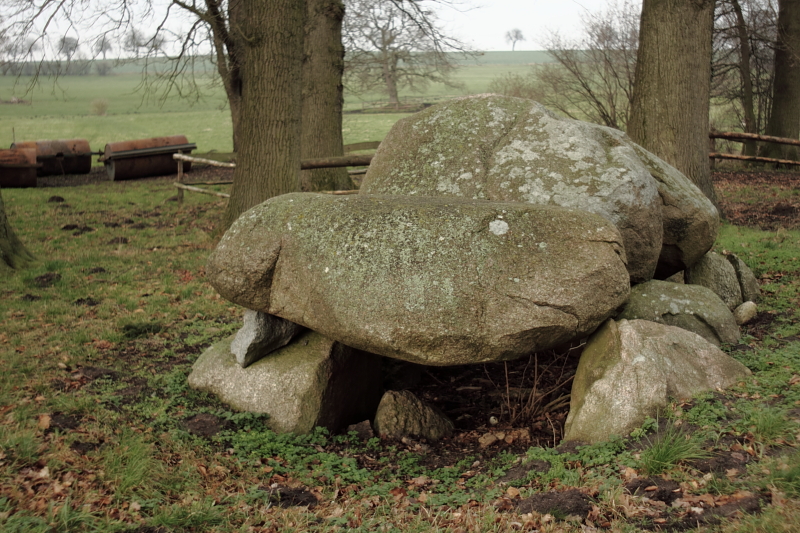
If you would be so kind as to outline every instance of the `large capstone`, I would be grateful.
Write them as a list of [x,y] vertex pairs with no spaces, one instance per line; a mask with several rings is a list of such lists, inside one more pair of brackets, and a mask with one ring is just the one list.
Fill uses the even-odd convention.
[[699,393],[729,387],[750,373],[747,368],[698,335],[682,329],[643,320],[609,320],[589,339],[582,354],[572,387],[570,409],[565,426],[565,439],[592,443],[607,440],[613,435],[625,436],[642,424],[647,417],[654,417],[667,406],[670,399],[687,399]]
[[591,213],[557,207],[444,198],[296,193],[276,197],[245,212],[230,228],[208,260],[207,279],[226,298],[245,307],[276,315],[314,330],[336,341],[369,352],[426,365],[454,365],[511,359],[588,335],[628,299],[629,281],[620,234],[607,219]]
[[187,383],[192,387],[215,394],[219,399],[237,410],[269,415],[268,425],[277,432],[307,433],[320,426],[336,431],[356,422],[373,417],[381,397],[381,358],[340,344],[317,333],[306,331],[291,343],[244,368],[239,365],[231,351],[232,337],[219,341],[206,350],[194,364]]
[[534,101],[495,95],[479,95],[449,101],[397,122],[381,144],[362,183],[361,193],[446,196],[564,206],[589,211],[605,217],[617,226],[623,237],[631,280],[639,283],[653,278],[661,256],[665,264],[657,269],[667,277],[700,258],[713,245],[719,224],[717,210],[690,181],[679,172],[632,142],[625,134],[616,130],[584,122],[559,118]]
[[673,283],[665,281],[652,280],[632,288],[629,300],[625,308],[618,318],[627,320],[642,319],[682,328],[700,335],[710,342],[718,346],[723,343],[736,343],[741,335],[739,328],[733,314],[719,296],[710,289],[699,285]]

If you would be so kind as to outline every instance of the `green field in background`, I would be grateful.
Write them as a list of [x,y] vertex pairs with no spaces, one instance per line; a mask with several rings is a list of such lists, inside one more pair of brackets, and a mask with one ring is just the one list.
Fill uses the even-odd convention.
[[[197,97],[183,98],[175,91],[163,99],[160,94],[146,94],[142,89],[141,66],[128,64],[114,68],[112,75],[64,76],[57,79],[41,78],[34,89],[30,90],[31,78],[0,75],[0,148],[8,147],[12,142],[45,139],[85,138],[93,150],[102,150],[106,143],[134,139],[182,134],[198,145],[198,152],[232,152],[230,117],[223,89],[212,77],[197,79],[203,93]],[[490,52],[460,61],[463,65],[452,78],[462,86],[458,88],[433,83],[422,93],[401,92],[401,98],[413,101],[438,101],[452,97],[485,92],[491,80],[508,72],[527,72],[533,64],[548,61],[546,52]],[[394,122],[405,115],[401,113],[383,114],[361,113],[345,113],[343,128],[345,144],[382,139]],[[345,111],[359,111],[370,108],[387,97],[378,92],[356,95],[346,91]],[[96,101],[106,101],[106,114],[101,116],[96,114]],[[13,98],[21,99],[26,103],[10,103]]]

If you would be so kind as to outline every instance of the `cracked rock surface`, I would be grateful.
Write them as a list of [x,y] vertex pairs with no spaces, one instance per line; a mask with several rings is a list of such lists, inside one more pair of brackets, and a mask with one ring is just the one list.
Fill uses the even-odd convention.
[[229,229],[208,261],[207,278],[223,297],[246,308],[279,316],[360,350],[426,365],[458,365],[511,359],[588,335],[628,299],[629,281],[621,235],[607,219],[591,213],[558,207],[449,198],[296,193],[276,197],[245,212]]

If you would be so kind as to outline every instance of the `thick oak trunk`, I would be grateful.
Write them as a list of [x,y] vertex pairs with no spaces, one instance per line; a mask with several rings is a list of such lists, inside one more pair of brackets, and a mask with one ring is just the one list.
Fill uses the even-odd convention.
[[0,194],[0,271],[5,270],[7,266],[13,269],[24,268],[28,263],[34,259],[33,255],[26,249],[13,230],[8,220],[5,210],[2,194]]
[[228,227],[244,211],[272,197],[299,190],[303,40],[305,13],[305,3],[291,0],[274,0],[267,2],[256,0],[240,0],[236,15],[231,15],[231,24],[240,60],[241,102],[237,143],[237,164],[230,198],[223,222],[223,229]]
[[633,140],[674,166],[688,177],[717,205],[717,200],[710,177],[708,132],[709,128],[710,65],[714,5],[714,0],[644,0],[640,26],[640,43],[638,52],[631,115],[628,125],[628,133]]
[[[302,124],[301,157],[306,159],[343,156],[343,142],[342,129],[344,49],[341,37],[342,24],[345,7],[341,0],[306,0],[307,12],[304,45],[302,103]],[[302,171],[300,175],[300,188],[304,191],[351,189],[353,185],[346,169],[341,167]]]
[[[800,0],[779,0],[778,26],[777,39],[775,50],[775,70],[772,105],[766,131],[767,135],[797,139],[800,134]],[[762,155],[782,159],[798,159],[797,149],[791,146],[765,145],[762,149]]]

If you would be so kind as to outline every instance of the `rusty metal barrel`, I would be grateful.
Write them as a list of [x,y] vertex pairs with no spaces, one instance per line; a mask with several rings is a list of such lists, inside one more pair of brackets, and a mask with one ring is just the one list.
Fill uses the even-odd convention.
[[38,165],[35,149],[13,148],[0,150],[0,188],[4,188],[37,187],[37,171]]
[[[182,135],[162,137],[110,143],[105,145],[104,154],[101,160],[105,164],[108,175],[111,180],[122,180],[174,174],[177,172],[177,164],[172,155],[179,152],[187,153],[196,148],[195,143],[189,143],[186,137]],[[184,162],[184,171],[188,171],[192,165],[188,162]]]
[[88,174],[91,170],[91,159],[92,155],[88,141],[84,139],[63,139],[59,140],[45,140],[20,142],[12,144],[11,148],[35,149],[37,160],[41,165],[37,172],[38,176],[74,174]]

